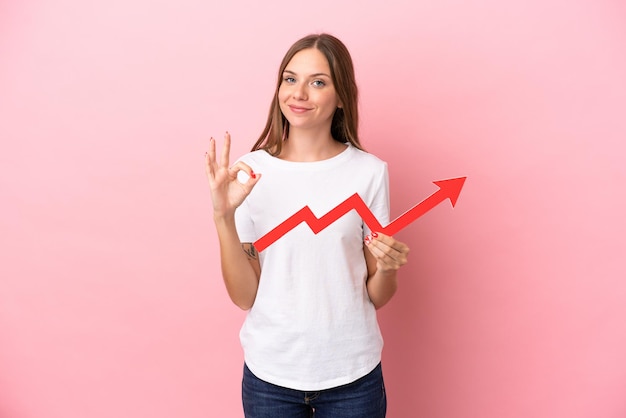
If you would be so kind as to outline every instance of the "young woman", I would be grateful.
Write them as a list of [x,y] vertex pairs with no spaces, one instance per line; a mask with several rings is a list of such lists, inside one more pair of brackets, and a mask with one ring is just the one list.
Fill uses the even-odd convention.
[[215,140],[211,138],[206,164],[220,249],[223,279],[232,301],[248,313],[240,334],[245,360],[242,391],[245,416],[249,418],[345,417],[374,418],[385,417],[386,398],[380,362],[383,343],[375,311],[388,302],[397,288],[396,271],[407,262],[408,246],[390,237],[369,229],[353,209],[316,235],[305,222],[298,225],[259,254],[252,243],[307,205],[318,218],[357,192],[383,226],[389,223],[388,172],[386,163],[362,150],[358,136],[357,89],[351,57],[343,43],[329,34],[303,37],[289,49],[280,66],[276,89],[265,128],[251,151],[230,167],[229,161],[230,135],[226,133],[220,158],[216,154]]

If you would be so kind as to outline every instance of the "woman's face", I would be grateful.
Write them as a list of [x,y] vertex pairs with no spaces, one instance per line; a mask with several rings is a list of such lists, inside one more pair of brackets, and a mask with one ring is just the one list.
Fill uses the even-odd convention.
[[317,48],[310,48],[297,52],[287,65],[283,74],[283,79],[280,85],[278,94],[280,109],[290,125],[290,129],[326,129],[330,131],[333,115],[340,103],[331,78],[329,64],[325,56]]

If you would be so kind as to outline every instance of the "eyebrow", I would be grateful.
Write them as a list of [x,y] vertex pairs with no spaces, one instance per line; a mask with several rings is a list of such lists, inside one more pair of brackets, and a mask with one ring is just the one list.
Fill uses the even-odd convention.
[[[308,76],[311,77],[315,77],[324,76],[330,78],[331,78],[328,74],[324,73],[315,73]],[[297,75],[296,73],[290,70],[284,70],[283,73],[288,73],[293,75]]]

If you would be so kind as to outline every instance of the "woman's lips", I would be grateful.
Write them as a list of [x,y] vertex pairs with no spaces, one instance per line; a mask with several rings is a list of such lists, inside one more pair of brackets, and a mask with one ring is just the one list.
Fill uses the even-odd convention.
[[311,110],[311,109],[303,107],[297,106],[289,105],[290,110],[294,113],[299,114],[301,114]]

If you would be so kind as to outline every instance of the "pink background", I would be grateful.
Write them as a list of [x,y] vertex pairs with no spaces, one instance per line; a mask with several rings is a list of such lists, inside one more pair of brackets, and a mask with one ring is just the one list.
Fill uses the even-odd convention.
[[239,417],[242,356],[237,334],[244,315],[228,299],[219,273],[218,252],[202,159],[210,137],[232,131],[235,156],[248,150],[263,126],[279,62],[290,43],[309,32],[328,31],[342,38],[353,53],[361,92],[362,140],[368,149],[390,163],[393,217],[437,190],[432,180],[469,176],[455,209],[445,202],[397,235],[412,248],[410,263],[402,272],[399,294],[379,314],[386,342],[384,362],[392,418],[621,418],[626,416],[626,270],[625,264],[626,10],[623,1],[492,0],[293,2],[276,1],[6,0],[0,3],[0,258],[0,416],[4,418]]

